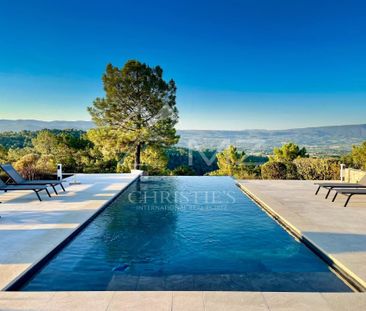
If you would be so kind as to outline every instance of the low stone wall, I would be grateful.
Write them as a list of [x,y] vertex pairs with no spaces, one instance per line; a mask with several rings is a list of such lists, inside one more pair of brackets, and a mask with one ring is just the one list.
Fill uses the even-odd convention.
[[354,183],[358,183],[365,175],[366,177],[366,172],[364,171],[350,168],[346,168],[345,170],[344,168],[344,181],[347,182]]

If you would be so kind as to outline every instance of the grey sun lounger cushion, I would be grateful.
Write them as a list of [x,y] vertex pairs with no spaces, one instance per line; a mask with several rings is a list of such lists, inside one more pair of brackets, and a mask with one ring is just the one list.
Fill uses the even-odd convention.
[[326,187],[349,187],[357,187],[359,186],[366,187],[366,185],[362,185],[358,183],[349,183],[335,182],[329,183],[325,182],[323,183],[316,183],[314,184],[319,186]]
[[345,208],[348,204],[352,196],[357,195],[366,195],[366,189],[349,189],[341,188],[339,189],[335,189],[333,190],[337,192],[336,193],[332,201],[334,202],[336,199],[338,194],[342,194],[348,196],[348,197],[346,201],[344,206]]
[[359,183],[354,183],[334,182],[319,182],[314,184],[318,186],[316,193],[315,194],[316,196],[319,192],[321,188],[329,189],[325,198],[328,198],[331,191],[340,188],[346,188],[361,189],[365,188],[366,190],[366,176],[362,178]]
[[16,184],[21,185],[50,185],[53,189],[56,194],[57,194],[57,192],[55,188],[55,186],[60,185],[64,192],[65,190],[62,184],[62,181],[58,180],[27,180],[22,177],[14,168],[11,164],[0,164],[0,166],[5,172]]
[[0,191],[33,191],[36,193],[37,197],[40,201],[42,201],[40,196],[38,192],[45,190],[50,198],[50,194],[48,190],[46,185],[15,185],[13,184],[9,185],[5,183],[0,179]]

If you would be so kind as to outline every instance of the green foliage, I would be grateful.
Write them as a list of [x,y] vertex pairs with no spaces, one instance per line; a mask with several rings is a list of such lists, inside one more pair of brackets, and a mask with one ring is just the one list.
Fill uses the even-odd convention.
[[274,148],[274,156],[269,159],[271,161],[261,166],[261,174],[263,179],[295,179],[318,180],[331,180],[339,178],[340,171],[339,160],[330,158],[310,158],[307,156],[305,148],[300,149],[297,145],[291,143],[283,145],[281,148]]
[[233,176],[244,168],[245,155],[245,151],[238,151],[236,147],[230,145],[229,147],[221,152],[216,154],[218,170],[209,174],[212,175]]
[[[150,175],[166,175],[167,171],[166,170],[168,162],[168,159],[163,149],[154,146],[150,146],[142,151],[141,158],[141,169],[148,173]],[[134,159],[133,155],[129,154],[124,158],[123,162],[117,165],[117,172],[130,172],[134,167]]]
[[7,161],[8,157],[8,150],[4,147],[1,145],[0,146],[0,163],[3,163]]
[[232,176],[238,179],[253,179],[257,178],[260,174],[259,167],[252,163],[255,162],[255,158],[251,157],[249,161],[247,161],[249,157],[246,156],[244,151],[238,151],[236,147],[230,145],[229,147],[216,155],[217,160],[218,170],[213,171],[208,174],[214,176]]
[[[21,159],[26,155],[31,154],[40,156],[40,162],[35,166],[34,170],[35,174],[56,173],[56,163],[62,163],[65,172],[115,172],[117,161],[105,159],[99,150],[96,149],[91,141],[86,137],[85,132],[76,130],[44,130],[35,132],[20,132],[19,135],[26,134],[24,141],[32,136],[29,146],[23,146],[23,148],[11,148],[4,153],[0,152],[0,161],[3,163],[8,162],[15,163],[22,159],[20,166],[29,162],[29,158]],[[2,146],[0,150],[6,150]]]
[[17,169],[24,178],[33,180],[34,179],[38,176],[37,163],[40,157],[38,154],[34,153],[29,153],[31,154],[27,154],[22,157],[16,162],[15,163],[15,169]]
[[351,153],[347,155],[342,158],[342,162],[354,168],[366,170],[366,142],[364,142],[360,145],[357,145],[352,147],[352,149]]
[[31,146],[31,140],[36,136],[36,132],[27,131],[15,132],[11,132],[13,131],[9,132],[4,132],[0,133],[0,145],[1,145],[7,149],[11,149],[10,148],[14,149],[27,147]]
[[218,161],[218,165],[220,173],[223,175],[227,175],[232,176],[243,168],[245,159],[245,152],[243,151],[238,151],[236,147],[235,147],[231,145],[229,147],[216,155]]
[[192,176],[196,175],[196,173],[191,167],[184,165],[182,166],[177,167],[170,172],[170,175],[177,176]]
[[204,150],[200,151],[196,150],[191,150],[186,148],[178,147],[171,147],[166,150],[166,152],[168,159],[168,169],[173,170],[178,167],[187,166],[191,168],[195,173],[195,175],[204,175],[210,172],[214,171],[218,169],[216,155],[216,150]]
[[47,130],[43,130],[38,133],[36,137],[32,140],[32,144],[36,152],[40,154],[44,154],[48,155],[52,154],[57,151],[54,149],[58,149],[59,140],[57,138],[54,134]]
[[91,142],[83,131],[69,130],[64,130],[57,134],[58,138],[59,136],[59,141],[69,147],[75,150],[84,150],[91,147],[92,143]]
[[285,162],[286,170],[286,179],[291,180],[295,180],[299,178],[299,176],[296,164],[292,162]]
[[[21,132],[16,135],[26,135],[18,141],[28,141],[27,145],[20,148],[7,148],[0,145],[0,163],[10,162],[20,169],[23,175],[28,178],[40,178],[44,175],[56,172],[56,163],[62,163],[65,172],[103,173],[128,172],[134,167],[134,153],[129,152],[129,146],[125,144],[125,135],[122,130],[109,127],[93,129],[87,132],[71,130],[46,130],[34,132]],[[258,164],[267,161],[267,157],[253,156],[245,157],[244,153],[232,146],[218,154],[219,162],[215,150],[207,150],[201,151],[178,147],[160,148],[155,144],[148,144],[141,151],[141,167],[151,175],[230,175],[241,179],[260,178],[262,173],[262,178],[281,179],[339,179],[339,160],[330,158],[301,158],[298,152],[284,152],[280,154],[298,154],[297,158],[293,161],[271,161],[259,167]],[[355,146],[350,154],[342,158],[342,162],[357,168],[366,168],[363,166],[366,146],[366,142],[359,146]]]
[[128,151],[128,145],[127,147],[125,136],[122,130],[118,129],[114,129],[109,127],[103,128],[97,128],[89,130],[86,135],[87,138],[92,144],[102,155],[104,159],[109,160],[114,160],[119,161],[123,157],[125,152]]
[[273,156],[269,158],[270,161],[266,163],[261,166],[261,175],[263,179],[298,179],[299,177],[298,166],[293,162],[297,159],[305,159],[308,157],[307,152],[305,148],[301,148],[297,145],[293,143],[288,143],[279,148],[274,148],[273,152]]
[[261,165],[269,161],[269,158],[267,156],[253,155],[248,155],[247,157],[246,155],[245,162],[247,164],[252,164],[258,166],[256,165]]
[[[57,163],[62,163],[65,172],[103,173],[128,172],[133,167],[134,157],[124,145],[123,135],[117,130],[102,128],[97,128],[87,132],[70,130],[46,130],[34,132],[21,132],[32,138],[29,145],[22,148],[14,148],[6,149],[0,145],[0,159],[1,163],[9,162],[14,164],[23,157],[29,154],[37,154],[42,158],[40,163],[44,160],[43,166],[47,164],[48,169],[39,169],[42,164],[35,165],[34,173],[36,174],[49,171],[54,174]],[[148,147],[151,152],[142,162],[144,162],[142,168],[148,171],[149,174],[177,174],[202,175],[217,169],[216,150],[208,150],[200,151],[177,147],[164,148],[157,152],[158,148],[154,145]],[[130,159],[124,163],[122,162],[126,157]],[[33,140],[35,146],[31,145]],[[144,150],[141,156],[143,158]],[[44,159],[50,159],[48,162]]]
[[126,173],[131,172],[134,166],[134,158],[132,154],[126,154],[124,158],[120,161],[118,162],[117,167],[116,169],[117,173]]
[[128,148],[130,153],[134,152],[134,168],[140,168],[141,160],[141,152],[146,145],[154,145],[160,147],[166,147],[174,144],[179,140],[174,127],[178,120],[176,104],[176,88],[174,80],[167,82],[163,80],[163,70],[158,66],[153,68],[134,60],[129,60],[121,70],[108,63],[103,79],[104,89],[106,94],[104,98],[98,98],[94,101],[93,106],[88,108],[94,122],[101,128],[118,130],[119,138],[123,142],[123,146]]
[[259,178],[261,174],[260,168],[259,166],[251,165],[247,165],[247,164],[244,166],[233,175],[236,179],[257,179]]
[[360,167],[353,162],[353,160],[352,153],[347,153],[349,154],[346,154],[341,157],[340,158],[341,163],[346,164],[347,167],[351,167],[353,168],[360,169],[363,167]]
[[300,179],[309,180],[335,180],[339,179],[340,173],[340,161],[336,159],[328,158],[299,158],[294,161],[295,166],[296,165],[298,173]]
[[149,146],[143,151],[141,156],[141,160],[143,164],[143,170],[147,171],[149,175],[166,175],[166,170],[168,162],[168,159],[166,154],[163,149],[155,147],[156,146]]
[[296,159],[299,158],[303,158],[308,156],[305,148],[301,148],[297,145],[293,143],[286,143],[288,144],[284,144],[281,148],[274,148],[273,152],[273,156],[269,158],[271,161],[284,162],[291,162]]
[[8,162],[12,163],[17,161],[22,157],[28,154],[33,153],[34,153],[34,151],[33,149],[29,147],[24,147],[26,148],[18,148],[12,149],[12,148],[8,150],[7,159],[6,163],[7,162]]
[[287,177],[287,168],[285,163],[276,161],[271,161],[266,163],[261,166],[261,175],[263,179],[286,179]]
[[105,158],[101,152],[94,146],[83,151],[79,151],[77,154],[78,164],[75,172],[93,173],[116,173],[117,161],[118,160]]
[[23,156],[18,160],[14,164],[14,166],[20,173],[24,178],[33,180],[49,174],[55,173],[56,169],[56,163],[54,157],[50,155],[44,155],[40,156],[39,154],[35,153],[30,153]]
[[75,171],[77,164],[76,154],[76,150],[74,150],[66,143],[72,141],[71,139],[67,139],[67,134],[60,135],[56,135],[48,130],[43,130],[38,133],[36,137],[32,140],[32,144],[34,149],[36,153],[47,156],[52,157],[56,163],[62,163],[64,170]]
[[[70,140],[69,144],[72,144],[72,138],[78,143],[83,143],[82,136],[85,132],[81,130],[76,130],[70,129],[62,130],[52,129],[54,130],[31,131],[9,132],[0,132],[0,144],[7,149],[21,149],[27,147],[32,147],[32,141],[39,133],[43,131],[47,131],[57,136],[65,136],[65,139]],[[82,146],[78,146],[81,148],[77,148],[73,146],[73,148],[80,149],[82,148]]]

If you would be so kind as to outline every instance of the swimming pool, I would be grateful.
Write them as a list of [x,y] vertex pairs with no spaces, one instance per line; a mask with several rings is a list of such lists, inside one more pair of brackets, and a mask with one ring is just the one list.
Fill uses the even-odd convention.
[[127,189],[22,287],[23,291],[88,291],[121,290],[211,290],[234,291],[286,291],[309,292],[313,291],[346,292],[351,290],[331,271],[327,265],[304,245],[296,240],[235,186],[235,181],[228,177],[142,177]]

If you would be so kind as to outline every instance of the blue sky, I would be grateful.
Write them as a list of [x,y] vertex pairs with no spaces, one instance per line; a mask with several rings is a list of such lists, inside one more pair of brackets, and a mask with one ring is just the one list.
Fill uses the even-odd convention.
[[0,118],[86,120],[90,118],[86,110],[96,96],[103,96],[101,77],[108,62],[121,67],[129,59],[137,59],[150,65],[162,65],[166,79],[173,78],[178,85],[177,102],[180,113],[179,129],[237,129],[260,128],[274,129],[325,125],[366,123],[366,3],[362,1],[264,0],[186,1],[36,1],[0,1]]

